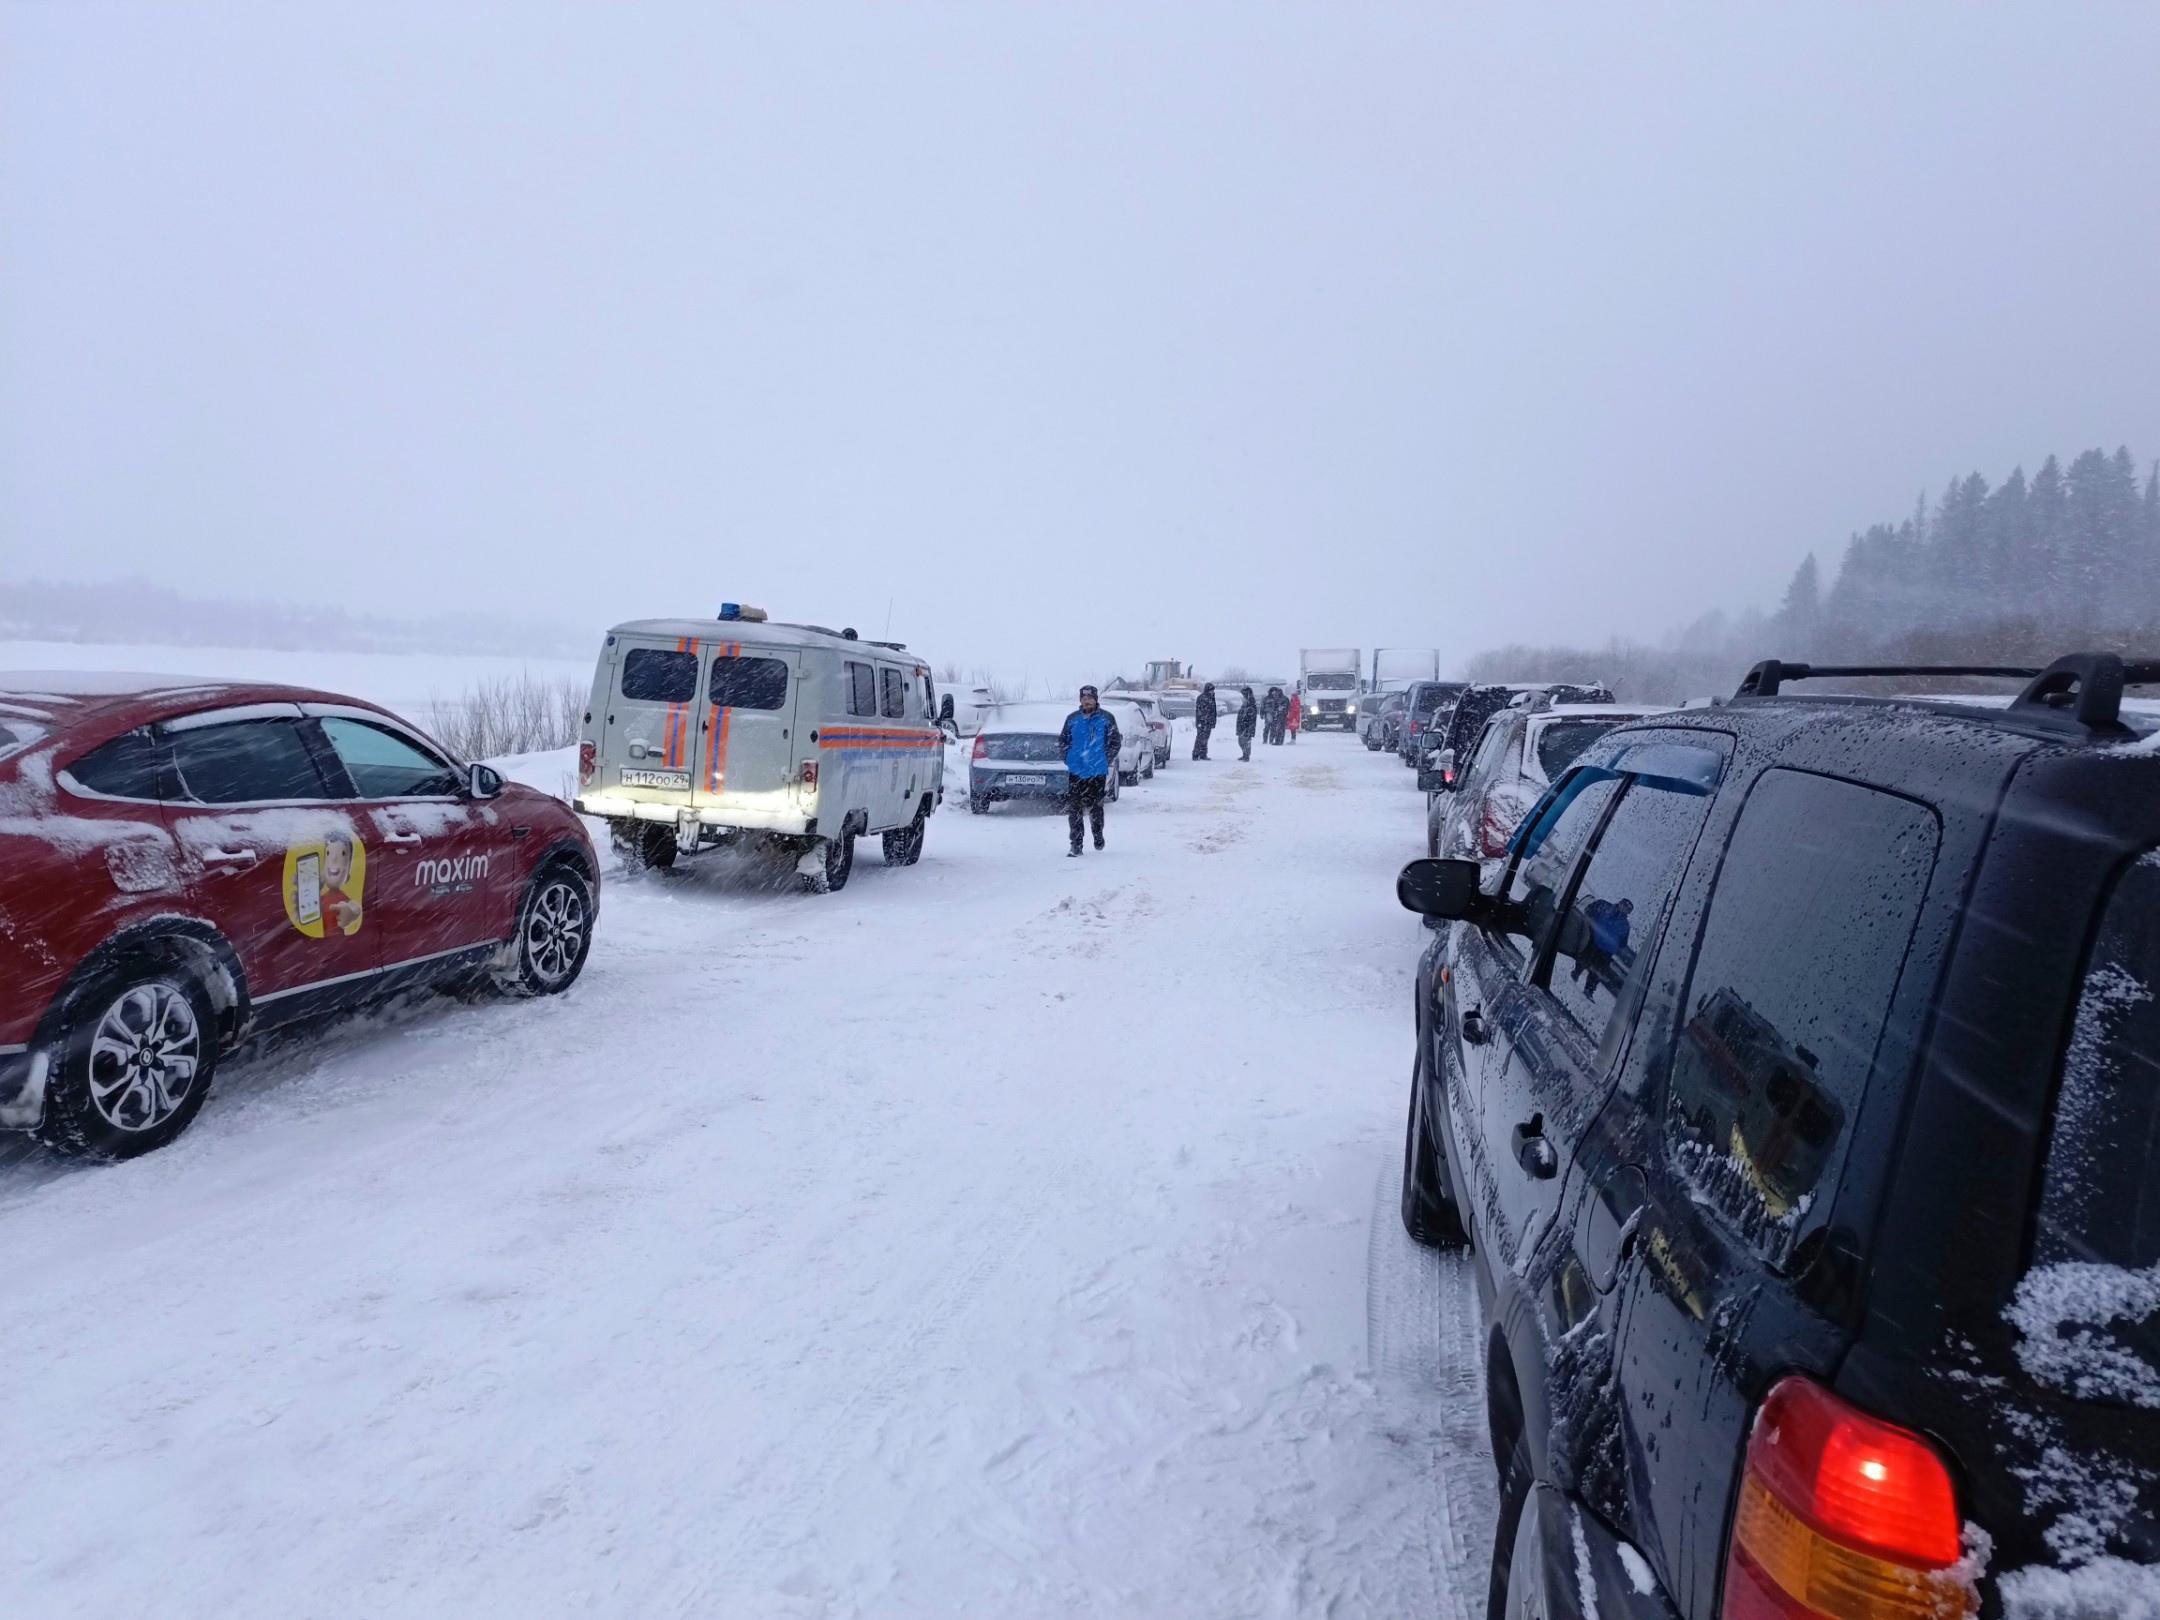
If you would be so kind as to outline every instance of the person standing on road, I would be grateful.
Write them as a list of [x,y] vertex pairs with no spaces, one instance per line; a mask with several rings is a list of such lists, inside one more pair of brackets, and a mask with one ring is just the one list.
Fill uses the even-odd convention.
[[1210,736],[1217,721],[1217,702],[1214,685],[1206,682],[1195,702],[1194,714],[1195,736],[1192,758],[1197,761],[1207,761]]
[[1250,686],[1241,687],[1241,705],[1236,716],[1235,725],[1236,736],[1241,749],[1241,759],[1249,762],[1260,715],[1259,705]]
[[1065,721],[1060,736],[1068,774],[1069,857],[1083,854],[1084,819],[1091,824],[1095,849],[1104,849],[1104,808],[1108,772],[1116,768],[1123,741],[1113,716],[1099,707],[1097,688],[1088,684],[1079,689],[1079,706]]
[[1287,740],[1292,743],[1296,742],[1301,727],[1302,713],[1302,703],[1300,694],[1294,691],[1288,696],[1286,718]]
[[1281,745],[1284,739],[1284,723],[1287,710],[1287,700],[1280,687],[1271,686],[1265,700],[1263,713],[1266,724],[1265,739],[1269,745]]

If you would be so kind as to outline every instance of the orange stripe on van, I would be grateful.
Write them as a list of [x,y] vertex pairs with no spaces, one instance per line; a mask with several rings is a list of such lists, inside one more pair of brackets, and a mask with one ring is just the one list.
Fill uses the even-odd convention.
[[[733,709],[715,702],[710,707],[708,721],[708,753],[706,786],[708,792],[717,793],[724,791],[728,739]],[[731,643],[720,646],[717,651],[719,657],[740,657],[741,643]]]

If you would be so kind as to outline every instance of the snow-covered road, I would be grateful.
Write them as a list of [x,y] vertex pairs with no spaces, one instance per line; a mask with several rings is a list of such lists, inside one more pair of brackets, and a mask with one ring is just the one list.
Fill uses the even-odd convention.
[[[572,994],[535,1005],[412,1004],[242,1056],[188,1137],[145,1162],[84,1171],[20,1152],[0,1172],[0,1225],[10,1248],[0,1432],[0,1611],[10,1615],[1462,1615],[1480,1611],[1491,1494],[1461,1268],[1410,1251],[1388,1209],[1408,1074],[1410,976],[1423,934],[1392,900],[1392,872],[1422,845],[1422,807],[1407,771],[1345,738],[1312,736],[1241,765],[1221,732],[1214,763],[1179,762],[1112,809],[1108,854],[1065,860],[1062,819],[1021,807],[972,818],[956,793],[916,869],[885,869],[867,848],[845,893],[812,900],[713,865],[607,884],[591,965]],[[1444,1362],[1437,1387],[1376,1387],[1366,1370],[1368,1255],[1391,1307],[1436,1300]]]

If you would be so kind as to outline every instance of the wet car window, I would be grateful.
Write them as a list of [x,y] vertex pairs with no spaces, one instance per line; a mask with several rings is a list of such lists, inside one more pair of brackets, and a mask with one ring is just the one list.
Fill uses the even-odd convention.
[[640,647],[627,653],[622,666],[621,687],[623,697],[635,701],[666,703],[688,702],[694,698],[697,684],[698,654]]
[[1607,824],[1579,882],[1557,944],[1550,989],[1562,1007],[1595,1040],[1600,1038],[1645,947],[1706,817],[1710,795],[1669,781],[1635,780]]
[[195,727],[176,732],[169,738],[183,799],[206,806],[264,801],[328,799],[331,795],[306,746],[296,720],[261,719]]
[[2160,854],[2148,854],[2123,874],[2107,906],[2085,974],[2084,985],[2063,1058],[2035,1241],[2035,1257],[2041,1264],[2083,1260],[2139,1270],[2160,1263],[2160,1063]]
[[783,707],[786,699],[789,671],[786,661],[762,657],[734,656],[714,658],[709,679],[710,702],[721,707],[775,712]]
[[147,732],[138,730],[111,740],[69,766],[68,772],[79,785],[93,792],[122,799],[155,800],[161,796],[160,779],[166,756],[163,746]]
[[1536,941],[1542,941],[1550,926],[1572,869],[1620,787],[1620,779],[1609,775],[1579,774],[1560,788],[1541,814],[1519,834],[1520,852],[1508,886],[1510,930]]
[[1876,1067],[1899,1068],[1910,1054],[1877,1051],[1933,867],[1938,832],[1932,813],[1908,800],[1832,779],[1779,770],[1766,772],[1749,797],[1724,858],[1693,972],[1665,1104],[1667,1149],[1706,1205],[1724,1215],[1768,1263],[1782,1267],[1805,1229],[1822,1221],[1819,1199],[1834,1184],[1851,1124]]
[[1538,762],[1547,780],[1557,780],[1594,740],[1622,722],[1616,720],[1556,720],[1543,727],[1539,733],[1536,746]]
[[456,792],[460,774],[445,761],[386,729],[347,718],[326,718],[321,722],[324,733],[352,779],[357,796],[366,799],[446,795]]
[[900,671],[888,668],[879,670],[881,693],[881,712],[883,718],[897,719],[906,718],[906,701],[904,676]]

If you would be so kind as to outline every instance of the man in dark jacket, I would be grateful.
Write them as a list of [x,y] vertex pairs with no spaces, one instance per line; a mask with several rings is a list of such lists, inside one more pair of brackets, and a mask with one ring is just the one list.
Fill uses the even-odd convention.
[[1288,704],[1288,699],[1279,686],[1271,686],[1264,702],[1264,714],[1266,722],[1266,741],[1271,745],[1280,745],[1284,742]]
[[1236,736],[1241,749],[1241,759],[1250,761],[1254,737],[1260,716],[1258,703],[1250,686],[1240,688],[1241,704],[1235,720]]
[[1217,721],[1217,700],[1213,683],[1205,683],[1195,702],[1194,714],[1195,738],[1192,759],[1205,761],[1209,758],[1208,750],[1211,733]]
[[1097,689],[1090,684],[1079,689],[1079,706],[1065,721],[1060,736],[1068,773],[1069,857],[1083,854],[1083,819],[1090,821],[1096,850],[1104,849],[1104,805],[1109,771],[1116,770],[1123,740],[1113,716],[1099,707]]

